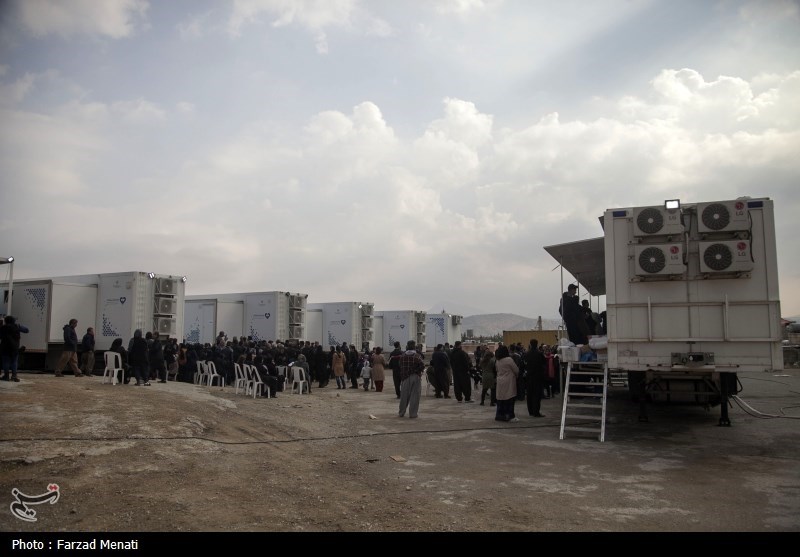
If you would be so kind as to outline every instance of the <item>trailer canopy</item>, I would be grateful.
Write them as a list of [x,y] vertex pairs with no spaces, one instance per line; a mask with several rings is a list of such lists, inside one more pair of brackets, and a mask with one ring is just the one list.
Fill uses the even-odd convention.
[[600,296],[606,294],[604,237],[544,247],[547,252],[566,270],[593,296]]

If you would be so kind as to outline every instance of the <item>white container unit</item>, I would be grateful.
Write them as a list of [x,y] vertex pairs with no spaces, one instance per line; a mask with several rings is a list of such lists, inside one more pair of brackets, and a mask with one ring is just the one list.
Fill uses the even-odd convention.
[[244,310],[245,314],[244,335],[255,341],[300,340],[305,340],[305,319],[307,294],[274,291],[276,292],[250,293],[244,295]]
[[[50,344],[63,345],[63,327],[73,318],[78,320],[77,336],[80,340],[88,327],[95,328],[95,319],[97,300],[97,285],[92,285],[67,283],[49,279],[14,281],[12,314],[17,318],[17,322],[27,327],[30,332],[21,336],[21,345],[25,347],[27,353],[47,354]],[[2,316],[6,315],[8,283],[0,283],[0,288],[4,293],[3,299],[0,305]]]
[[332,303],[308,304],[309,309],[322,309],[322,346],[326,347],[340,345],[345,342],[353,345],[360,349],[375,347],[374,332],[374,304],[365,302],[336,302]]
[[214,343],[219,332],[223,331],[229,339],[243,336],[244,308],[244,302],[240,300],[228,300],[217,298],[210,298],[203,296],[187,296],[184,308],[184,341],[189,343],[210,344]]
[[313,343],[315,342],[327,349],[327,345],[323,341],[323,310],[320,308],[314,309],[308,308],[306,311],[306,322],[305,326],[306,340],[307,340]]
[[115,338],[122,338],[125,346],[137,328],[143,332],[158,331],[161,337],[177,338],[183,330],[183,312],[185,289],[185,282],[181,277],[142,272],[128,272],[112,274],[100,274],[98,279],[97,325],[95,336],[97,350],[108,350]]
[[462,337],[462,316],[444,313],[438,314],[428,314],[426,318],[426,347],[433,348],[439,344],[443,344],[448,343],[452,346],[455,341],[460,341]]
[[638,236],[632,216],[643,212],[641,208],[608,209],[604,214],[609,367],[633,371],[646,371],[687,368],[696,371],[773,371],[783,369],[773,205],[772,200],[744,198],[740,200],[684,205],[679,209],[687,232],[683,238],[645,240]]
[[305,340],[305,332],[306,294],[273,291],[268,292],[236,293],[188,296],[184,309],[186,326],[184,333],[188,342],[208,342],[213,343],[220,331],[224,331],[229,340],[235,337],[245,338],[249,337],[254,341]]
[[610,372],[627,372],[630,394],[641,403],[640,419],[646,420],[645,401],[698,404],[706,407],[721,404],[720,425],[730,425],[727,400],[740,389],[736,372],[783,371],[783,358],[773,201],[768,198],[743,197],[735,200],[685,204],[673,199],[662,206],[607,209],[602,218],[604,237],[544,248],[593,295],[607,295],[607,367]]
[[425,346],[426,340],[426,312],[422,311],[407,310],[378,311],[378,315],[383,317],[382,323],[383,333],[382,338],[378,341],[384,349],[389,349],[394,346],[394,342],[400,342],[402,350],[406,348],[406,343],[410,340],[414,340],[418,346]]

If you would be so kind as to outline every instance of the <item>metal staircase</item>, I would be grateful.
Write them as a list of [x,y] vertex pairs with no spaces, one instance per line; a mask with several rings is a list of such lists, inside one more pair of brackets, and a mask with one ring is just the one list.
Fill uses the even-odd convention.
[[607,364],[598,362],[568,362],[567,367],[566,379],[564,387],[562,415],[559,439],[564,440],[566,431],[571,431],[597,434],[599,441],[603,442],[605,435],[606,404],[609,379]]

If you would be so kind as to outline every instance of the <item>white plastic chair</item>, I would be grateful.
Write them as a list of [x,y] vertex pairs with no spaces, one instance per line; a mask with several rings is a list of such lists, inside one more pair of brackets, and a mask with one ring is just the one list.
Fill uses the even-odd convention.
[[294,394],[295,387],[297,386],[298,390],[298,394],[303,394],[303,388],[308,386],[308,382],[304,368],[297,366],[292,366],[291,370],[292,380],[292,384],[290,394]]
[[112,385],[119,384],[122,380],[117,378],[117,371],[124,375],[124,371],[122,365],[121,354],[107,350],[104,354],[104,363],[105,365],[102,383],[106,383],[106,379],[107,377]]
[[284,385],[287,385],[289,383],[288,366],[282,365],[278,365],[280,366],[276,366],[276,368],[278,375],[284,378]]
[[209,361],[205,363],[207,372],[206,376],[207,386],[209,387],[213,386],[215,381],[216,381],[223,391],[224,389],[224,379],[217,371],[215,365],[213,361]]
[[268,386],[261,379],[255,366],[244,364],[246,374],[250,377],[249,384],[253,394],[253,398],[259,396],[263,396],[263,393],[266,392],[268,399],[271,395],[271,391]]
[[203,362],[198,360],[196,364],[198,369],[194,375],[194,384],[198,385],[202,385],[204,383],[207,372],[204,360]]
[[242,368],[242,366],[238,363],[234,363],[235,375],[235,380],[234,384],[235,388],[235,394],[238,394],[240,388],[247,394],[249,382],[249,377]]

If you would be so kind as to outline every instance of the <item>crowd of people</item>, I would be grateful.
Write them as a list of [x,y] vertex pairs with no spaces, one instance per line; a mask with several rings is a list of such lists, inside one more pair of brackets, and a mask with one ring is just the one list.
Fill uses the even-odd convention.
[[[281,366],[302,368],[307,379],[306,388],[310,394],[312,380],[320,388],[326,388],[333,379],[338,389],[360,389],[382,393],[387,373],[391,373],[399,406],[398,416],[416,418],[419,411],[423,373],[433,390],[436,399],[451,399],[451,389],[458,403],[474,403],[473,392],[480,392],[480,405],[486,405],[487,394],[497,421],[516,422],[515,401],[527,401],[528,415],[541,418],[541,400],[558,394],[560,364],[555,347],[540,345],[534,338],[526,349],[519,342],[506,347],[501,342],[493,352],[488,345],[477,346],[474,357],[465,351],[460,341],[436,345],[427,365],[422,347],[410,340],[403,351],[400,342],[395,342],[391,353],[385,354],[382,347],[359,350],[352,344],[333,345],[326,350],[317,341],[286,342],[233,337],[230,341],[222,331],[214,343],[179,343],[173,338],[162,339],[158,332],[145,332],[138,328],[126,346],[122,338],[114,339],[110,351],[120,354],[121,384],[129,384],[133,378],[136,386],[150,386],[152,381],[166,382],[169,374],[179,381],[194,383],[200,369],[199,362],[212,362],[224,385],[234,385],[237,379],[236,366],[252,366],[272,397],[284,390],[288,374],[278,372]],[[94,331],[90,327],[79,343],[77,335],[77,320],[73,319],[63,327],[64,349],[55,370],[55,377],[63,377],[63,369],[69,365],[76,377],[91,375],[94,367]],[[0,349],[5,380],[16,380],[16,358],[20,334],[28,331],[8,315],[0,331]],[[82,365],[77,364],[80,345]]]

